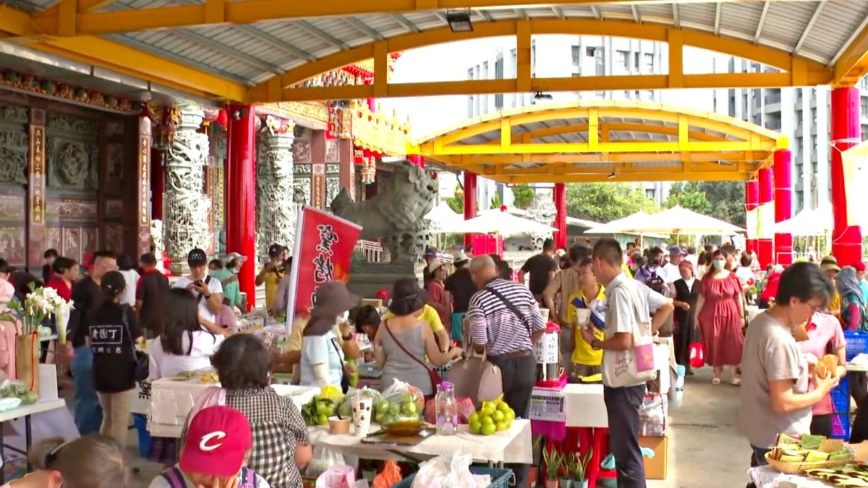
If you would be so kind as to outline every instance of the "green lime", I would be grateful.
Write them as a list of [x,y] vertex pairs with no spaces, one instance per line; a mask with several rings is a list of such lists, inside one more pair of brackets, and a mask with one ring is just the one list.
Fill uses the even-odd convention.
[[497,410],[498,410],[505,413],[506,411],[510,409],[509,405],[503,401],[499,401],[497,405]]
[[475,422],[471,422],[469,425],[469,429],[470,433],[478,435],[481,433],[481,429],[482,425],[477,421]]
[[390,405],[388,401],[380,401],[376,406],[376,411],[378,412],[387,413],[389,410]]
[[415,415],[417,411],[417,407],[416,407],[415,403],[407,403],[403,405],[402,409],[404,414],[409,415]]
[[496,431],[496,426],[493,424],[483,424],[481,428],[481,433],[484,435],[491,435],[495,433]]
[[393,415],[393,416],[397,415],[401,413],[401,405],[399,404],[391,404],[388,410],[389,414]]
[[490,415],[483,415],[480,420],[482,425],[494,425],[495,423],[493,419]]
[[329,417],[324,414],[320,414],[317,418],[317,424],[320,425],[327,425],[328,423],[328,418]]
[[505,418],[505,416],[503,412],[499,410],[497,410],[492,414],[492,418],[496,423],[498,422],[502,422]]
[[475,412],[470,415],[468,419],[468,423],[471,424],[475,422],[477,423],[481,423],[480,419],[480,415]]
[[510,421],[514,420],[515,418],[515,414],[514,410],[510,409],[505,412],[505,418]]
[[498,422],[495,424],[496,430],[497,432],[503,431],[507,429],[506,423],[504,422]]

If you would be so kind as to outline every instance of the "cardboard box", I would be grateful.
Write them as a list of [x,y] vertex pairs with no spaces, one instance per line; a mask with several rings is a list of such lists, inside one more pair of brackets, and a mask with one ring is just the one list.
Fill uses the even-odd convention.
[[640,436],[640,446],[654,451],[654,458],[644,457],[644,462],[646,479],[653,480],[665,480],[668,474],[668,450],[669,448],[668,437],[652,437]]

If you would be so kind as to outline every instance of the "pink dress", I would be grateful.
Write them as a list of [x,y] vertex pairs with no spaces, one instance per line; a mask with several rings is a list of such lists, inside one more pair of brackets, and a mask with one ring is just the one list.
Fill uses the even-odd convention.
[[743,328],[744,324],[744,319],[739,312],[736,300],[740,298],[741,288],[739,280],[733,272],[726,278],[716,279],[710,274],[706,274],[703,278],[700,291],[704,302],[698,316],[699,323],[705,350],[705,364],[713,367],[734,366],[741,364],[744,340]]
[[8,379],[17,379],[16,366],[16,336],[18,332],[19,322],[0,321],[0,327],[3,327],[0,331],[0,369],[7,375]]

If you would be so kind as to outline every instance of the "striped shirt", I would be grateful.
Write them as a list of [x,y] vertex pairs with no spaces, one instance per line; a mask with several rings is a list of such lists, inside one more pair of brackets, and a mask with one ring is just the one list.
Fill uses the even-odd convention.
[[[486,346],[488,355],[496,356],[532,350],[531,331],[541,331],[546,327],[533,296],[528,288],[521,284],[496,278],[471,297],[468,311],[466,316],[470,323],[472,333],[473,343],[478,346]],[[496,290],[525,317],[524,322],[504,304],[503,300],[489,290]]]

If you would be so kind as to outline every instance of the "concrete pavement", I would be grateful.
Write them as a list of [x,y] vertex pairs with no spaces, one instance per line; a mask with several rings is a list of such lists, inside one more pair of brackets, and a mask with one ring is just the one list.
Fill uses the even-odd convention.
[[[670,447],[669,472],[666,480],[648,482],[648,488],[740,488],[746,485],[750,451],[746,440],[739,435],[735,427],[738,410],[738,387],[726,384],[711,386],[711,368],[704,368],[687,379],[683,404],[678,409],[670,408]],[[135,447],[131,447],[130,458],[135,460],[133,464],[141,469],[134,477],[131,488],[147,488],[151,481],[160,471],[160,466],[140,459],[136,456]],[[135,446],[134,435],[131,431],[131,445]]]

